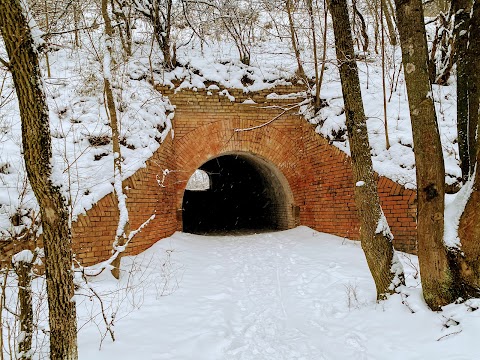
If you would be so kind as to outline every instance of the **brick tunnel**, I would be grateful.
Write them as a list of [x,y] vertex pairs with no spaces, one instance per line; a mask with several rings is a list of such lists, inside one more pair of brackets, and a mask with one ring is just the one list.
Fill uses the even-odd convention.
[[[137,254],[178,230],[199,233],[250,230],[289,229],[302,224],[316,230],[352,239],[359,239],[359,224],[354,199],[354,186],[350,158],[315,132],[315,128],[295,111],[283,111],[303,99],[300,86],[281,86],[273,89],[250,93],[229,89],[230,97],[224,96],[222,90],[180,90],[165,88],[158,89],[176,106],[172,136],[168,136],[145,166],[125,181],[131,229],[137,228],[154,215],[152,219],[133,240],[127,249],[127,254]],[[86,266],[110,257],[118,219],[118,211],[115,197],[111,194],[99,200],[95,206],[73,224],[73,245],[77,258]],[[383,210],[395,237],[394,243],[398,250],[416,252],[416,193],[384,177],[378,177],[378,189]],[[190,178],[199,168],[210,174],[211,188],[202,192],[193,192],[185,188]]]
[[195,187],[192,189],[186,188],[184,193],[182,207],[183,231],[188,233],[205,234],[251,233],[260,231],[287,230],[293,222],[292,213],[293,196],[284,175],[270,163],[257,156],[239,152],[214,158],[208,161],[199,168],[207,177],[202,180],[208,183],[199,190]]

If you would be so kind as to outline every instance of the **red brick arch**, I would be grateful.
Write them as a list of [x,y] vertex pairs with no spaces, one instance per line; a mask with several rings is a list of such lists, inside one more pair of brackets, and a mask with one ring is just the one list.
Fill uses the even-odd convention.
[[177,209],[181,208],[184,190],[188,180],[194,171],[210,160],[223,155],[236,154],[248,154],[268,164],[283,185],[287,194],[290,193],[294,204],[300,204],[303,200],[304,195],[299,186],[294,186],[302,183],[302,175],[311,169],[305,169],[305,163],[291,150],[296,146],[288,134],[272,125],[248,131],[235,132],[234,129],[244,129],[255,125],[254,121],[246,121],[240,122],[234,119],[228,119],[209,123],[189,132],[178,141],[175,152],[178,172],[177,179]]

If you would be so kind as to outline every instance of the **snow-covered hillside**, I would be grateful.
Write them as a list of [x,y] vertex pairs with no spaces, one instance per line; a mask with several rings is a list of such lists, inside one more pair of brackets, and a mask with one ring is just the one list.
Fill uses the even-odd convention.
[[[94,203],[113,190],[113,155],[111,139],[111,130],[107,116],[103,92],[102,64],[100,60],[105,49],[101,42],[100,31],[97,31],[95,41],[85,36],[81,47],[73,49],[72,39],[66,36],[56,39],[60,44],[48,53],[51,77],[46,76],[45,57],[42,58],[45,88],[50,112],[54,168],[68,201],[73,218],[91,208]],[[145,165],[146,160],[151,157],[171,130],[171,120],[174,114],[174,107],[145,80],[141,79],[146,70],[140,60],[146,56],[146,50],[139,46],[136,56],[116,66],[113,81],[120,124],[123,164],[123,177],[128,177]],[[21,149],[21,128],[18,106],[9,74],[2,69],[3,80],[2,97],[10,99],[2,104],[0,116],[0,237],[7,237],[21,232],[25,227],[29,227],[38,212],[36,201],[27,180]]]
[[[178,43],[177,58],[180,66],[169,72],[162,70],[160,51],[150,39],[151,31],[149,26],[138,19],[133,35],[133,56],[124,60],[118,43],[113,76],[118,112],[121,124],[121,135],[124,176],[127,177],[140,168],[159,146],[172,127],[173,109],[168,100],[155,90],[149,80],[153,74],[154,84],[177,85],[181,88],[204,88],[215,84],[227,88],[241,88],[246,92],[269,88],[273,89],[276,84],[287,84],[295,80],[296,63],[288,37],[280,38],[274,35],[268,26],[270,19],[263,19],[265,27],[260,27],[251,49],[251,61],[249,66],[241,63],[233,42],[223,35],[201,43],[188,29],[178,30],[176,35]],[[88,209],[101,198],[112,191],[113,161],[111,132],[105,110],[102,77],[102,55],[105,50],[102,38],[102,27],[81,33],[81,47],[75,47],[72,33],[54,37],[49,54],[51,77],[47,77],[45,55],[42,60],[51,119],[55,167],[62,175],[62,185],[69,201],[73,218]],[[363,95],[368,123],[374,169],[380,174],[388,177],[409,188],[415,188],[415,170],[411,130],[404,81],[399,70],[401,59],[398,47],[388,49],[389,72],[387,76],[388,124],[391,147],[386,151],[383,118],[383,103],[380,66],[377,55],[372,54],[359,64]],[[0,74],[3,80],[0,119],[0,237],[5,238],[20,233],[38,213],[36,202],[27,181],[21,153],[20,119],[10,76],[5,68],[0,68]],[[326,68],[321,94],[327,105],[317,115],[311,113],[311,106],[303,106],[301,110],[320,134],[331,140],[333,144],[349,154],[349,148],[345,133],[345,118],[332,38],[329,33]],[[454,86],[434,87],[447,172],[446,183],[455,183],[460,176],[456,140]],[[305,70],[308,76],[313,76],[311,45],[305,33],[299,32],[300,41]],[[277,21],[286,21],[280,17]]]

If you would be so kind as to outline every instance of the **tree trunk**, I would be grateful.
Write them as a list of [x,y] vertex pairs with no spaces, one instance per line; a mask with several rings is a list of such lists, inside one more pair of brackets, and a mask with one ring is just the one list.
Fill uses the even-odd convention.
[[[464,254],[465,262],[466,266],[462,269],[462,275],[470,285],[480,288],[480,185],[480,147],[478,141],[474,146],[476,158],[475,160],[476,168],[472,192],[460,219],[459,228],[459,236],[462,245],[461,249]],[[475,71],[474,73],[470,72],[468,73],[477,75],[480,70],[480,61],[478,61],[480,54],[480,1],[476,0],[473,9],[471,25],[470,42],[469,54],[474,57],[470,58],[472,67],[469,71]],[[476,91],[477,111],[477,124],[480,119],[480,113],[478,113],[478,103],[480,94]],[[476,88],[480,90],[480,76],[475,76]],[[476,126],[477,134],[477,140],[480,135],[480,127]]]
[[164,56],[164,61],[166,69],[173,69],[176,65],[175,52],[172,53],[171,44],[171,40],[172,14],[173,0],[166,0],[166,10],[165,29],[164,34],[162,33],[163,42],[162,47],[162,52]]
[[343,96],[345,105],[346,121],[350,146],[355,185],[355,201],[359,216],[361,227],[360,237],[365,256],[376,285],[377,293],[377,299],[381,299],[388,293],[393,293],[395,289],[403,280],[403,270],[394,255],[391,235],[380,205],[372,164],[367,129],[355,56],[346,0],[331,0],[329,6],[333,22],[337,58],[339,65]]
[[359,41],[357,39],[357,46],[359,42],[363,43],[362,44],[362,49],[364,53],[368,53],[369,42],[369,38],[368,36],[366,23],[364,18],[362,14],[358,9],[356,2],[356,0],[353,0],[352,3],[354,18],[354,27],[356,24],[355,18],[357,15],[360,21],[360,32],[362,39],[363,37],[363,42]]
[[19,0],[0,0],[0,29],[10,61],[10,68],[18,99],[22,125],[22,135],[23,151],[28,178],[39,204],[43,231],[43,238],[45,253],[45,265],[49,313],[50,337],[50,359],[77,359],[77,334],[75,304],[72,300],[74,293],[72,262],[71,237],[67,206],[59,187],[52,182],[51,160],[52,156],[48,110],[41,77],[36,46]]
[[319,89],[318,90],[318,98],[320,98],[320,91],[323,83],[323,79],[326,65],[327,45],[327,40],[328,20],[328,16],[327,1],[323,0],[324,12],[324,24],[322,38],[323,53],[322,56],[322,64],[319,77],[318,84]]
[[19,313],[20,327],[20,332],[19,341],[17,345],[18,348],[19,360],[28,360],[32,359],[32,354],[31,350],[33,329],[33,312],[32,291],[31,287],[32,273],[31,273],[33,262],[22,260],[14,264],[14,269],[18,279],[18,295],[20,314]]
[[389,39],[392,46],[396,46],[397,44],[397,36],[395,27],[394,23],[392,19],[392,16],[387,5],[386,1],[391,1],[389,0],[381,0],[381,6],[387,26],[388,31],[389,35]]
[[374,44],[375,42],[374,50],[377,55],[378,53],[378,40],[380,21],[377,9],[378,5],[377,0],[373,1],[366,1],[366,6],[369,12],[374,24]]
[[291,0],[286,0],[285,5],[288,17],[289,22],[290,36],[292,45],[297,63],[297,76],[308,85],[308,80],[306,77],[302,63],[301,58],[300,52],[298,48],[298,42],[294,24],[292,12],[292,7]]
[[307,0],[307,5],[310,21],[310,30],[312,35],[313,55],[314,62],[315,80],[315,89],[314,110],[316,114],[319,111],[321,106],[320,91],[320,79],[318,63],[317,48],[315,22],[313,3],[313,0]]
[[442,306],[452,302],[463,295],[462,285],[458,278],[458,268],[454,253],[448,251],[444,244],[444,212],[445,172],[443,156],[438,127],[427,66],[428,55],[423,12],[421,0],[396,0],[398,27],[401,42],[402,54],[410,112],[412,126],[415,155],[417,186],[417,234],[418,252],[424,299],[433,310],[439,310]]
[[172,53],[171,35],[171,31],[173,0],[165,0],[165,14],[163,14],[160,8],[159,0],[152,0],[153,4],[151,8],[149,17],[151,20],[154,30],[155,36],[163,55],[163,65],[166,70],[172,70],[176,65],[175,48]]
[[462,177],[464,182],[468,179],[469,175],[473,170],[473,164],[470,163],[469,138],[468,120],[469,116],[468,85],[469,75],[467,71],[467,47],[469,39],[468,33],[470,17],[471,4],[471,0],[453,0],[452,4],[454,16],[454,35],[457,81],[457,127],[460,164],[462,172]]
[[[477,156],[478,147],[477,140],[477,127],[479,123],[480,97],[480,41],[480,2],[476,0],[473,6],[472,15],[470,21],[469,45],[467,51],[467,62],[466,60],[468,79],[468,104],[469,114],[468,119],[469,143],[470,173],[473,173],[476,162],[478,165]],[[477,164],[477,169],[479,169]]]
[[119,210],[119,218],[117,230],[113,246],[113,250],[119,253],[112,263],[112,275],[119,280],[120,274],[120,269],[121,259],[123,252],[122,248],[125,244],[127,239],[129,226],[129,217],[128,210],[126,206],[126,196],[123,192],[122,171],[122,161],[120,145],[120,134],[115,102],[110,81],[111,81],[111,67],[112,47],[111,43],[113,34],[113,29],[108,11],[108,0],[102,0],[102,15],[104,20],[107,51],[106,56],[103,62],[104,82],[104,90],[106,97],[107,114],[110,120],[110,124],[112,131],[112,139],[114,158],[114,191],[117,199],[117,203]]
[[132,30],[131,28],[133,20],[132,17],[132,9],[131,5],[125,2],[118,0],[110,0],[113,15],[115,20],[118,25],[118,32],[121,42],[125,58],[128,58],[132,56]]

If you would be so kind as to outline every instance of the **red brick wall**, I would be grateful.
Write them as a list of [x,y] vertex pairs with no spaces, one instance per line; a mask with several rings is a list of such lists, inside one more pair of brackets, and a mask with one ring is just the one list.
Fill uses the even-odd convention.
[[[155,213],[155,218],[134,238],[127,248],[127,254],[137,254],[151,246],[159,239],[170,236],[176,229],[177,223],[175,211],[175,193],[169,190],[174,186],[175,177],[171,175],[166,177],[163,188],[157,183],[157,176],[161,181],[163,169],[174,169],[173,142],[169,135],[161,147],[147,163],[147,167],[139,170],[126,181],[127,191],[127,205],[129,209],[130,226],[132,230],[136,229]],[[82,264],[89,265],[106,259],[110,256],[117,226],[118,212],[115,196],[111,194],[102,199],[85,215],[80,215],[74,224],[72,231],[74,252]]]
[[[245,94],[240,91],[229,91],[236,99],[234,103],[214,90],[213,95],[207,95],[206,91],[183,91],[176,93],[163,87],[162,91],[177,106],[173,123],[175,136],[173,141],[169,136],[146,166],[128,180],[128,205],[130,210],[131,228],[135,229],[155,212],[156,217],[134,240],[128,250],[129,255],[141,252],[160,239],[182,229],[181,214],[182,199],[186,182],[193,172],[207,161],[220,155],[232,153],[247,153],[264,160],[277,172],[291,203],[289,227],[300,224],[312,227],[316,230],[356,239],[358,235],[359,226],[353,196],[353,180],[349,158],[319,135],[314,132],[314,128],[293,110],[283,115],[267,126],[245,132],[234,132],[235,128],[246,128],[263,124],[281,113],[281,108],[293,103],[299,99],[267,100],[266,96],[273,91],[265,91],[253,94]],[[113,196],[109,195],[100,201],[74,224],[74,246],[77,256],[83,263],[88,264],[107,258],[110,253],[118,214]],[[378,183],[381,202],[395,238],[395,245],[398,249],[411,252],[416,251],[415,193],[381,176]],[[157,182],[157,174],[161,179],[163,169],[172,170],[161,188]],[[274,92],[289,93],[296,90],[291,88],[277,87]],[[252,98],[257,104],[241,104],[248,98]],[[295,207],[299,208],[299,219],[294,217]]]

